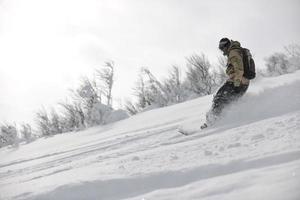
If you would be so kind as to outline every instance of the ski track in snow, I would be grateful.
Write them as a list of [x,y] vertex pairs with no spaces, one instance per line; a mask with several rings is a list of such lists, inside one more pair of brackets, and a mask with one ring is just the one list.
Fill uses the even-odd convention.
[[173,199],[283,199],[297,200],[300,196],[300,75],[300,70],[295,73],[273,78],[260,79],[249,88],[249,93],[240,101],[227,110],[222,120],[212,127],[189,136],[184,136],[177,132],[178,126],[184,126],[195,129],[199,127],[210,104],[212,96],[208,96],[172,106],[143,113],[122,121],[103,127],[92,128],[78,133],[70,133],[47,138],[42,138],[28,144],[23,144],[17,149],[8,147],[0,149],[0,199],[97,199],[109,200],[126,199],[130,200]]

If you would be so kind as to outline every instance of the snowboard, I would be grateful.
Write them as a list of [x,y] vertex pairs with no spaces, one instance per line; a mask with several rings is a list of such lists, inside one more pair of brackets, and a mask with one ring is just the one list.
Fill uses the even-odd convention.
[[191,130],[178,129],[178,132],[181,133],[181,134],[186,136],[191,135],[199,131],[201,129],[195,130],[189,131]]
[[181,127],[178,128],[177,131],[182,134],[186,136],[194,134],[207,128],[208,128],[207,124],[205,122],[204,124],[199,127],[201,128],[192,129],[188,129]]

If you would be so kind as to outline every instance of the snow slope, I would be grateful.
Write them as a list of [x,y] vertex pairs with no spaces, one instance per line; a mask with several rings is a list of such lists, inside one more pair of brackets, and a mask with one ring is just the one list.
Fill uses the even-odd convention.
[[247,93],[240,101],[225,112],[225,117],[214,127],[188,136],[184,136],[175,131],[179,125],[189,129],[194,129],[200,125],[204,118],[205,113],[210,107],[212,96],[207,96],[183,103],[142,113],[125,120],[107,126],[92,128],[81,132],[58,135],[50,138],[42,138],[29,144],[23,144],[18,148],[0,148],[0,199],[80,199],[115,200],[119,199],[136,200],[165,200],[170,199],[187,200],[194,199],[209,200],[213,199],[228,200],[236,199],[251,200],[263,199],[282,200],[295,200],[300,199],[300,71],[278,77],[261,79],[252,84]]

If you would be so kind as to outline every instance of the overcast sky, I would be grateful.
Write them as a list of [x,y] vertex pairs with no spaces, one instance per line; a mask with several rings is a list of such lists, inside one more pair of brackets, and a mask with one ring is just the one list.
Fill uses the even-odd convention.
[[97,0],[0,0],[0,121],[15,122],[32,122],[33,113],[43,105],[47,106],[54,105],[68,96],[68,89],[77,86],[80,76],[91,75],[95,68],[103,66],[104,61],[113,60],[116,65],[116,82],[113,93],[116,99],[129,98],[140,67],[147,67],[159,78],[163,77],[172,64],[181,65],[184,70],[185,57],[192,54],[204,52],[213,63],[221,54],[217,49],[219,38],[226,37],[240,41],[243,46],[249,48],[252,52],[258,65],[262,66],[265,57],[276,51],[281,51],[284,45],[295,43],[300,44],[300,0],[228,0],[224,1],[212,0]]

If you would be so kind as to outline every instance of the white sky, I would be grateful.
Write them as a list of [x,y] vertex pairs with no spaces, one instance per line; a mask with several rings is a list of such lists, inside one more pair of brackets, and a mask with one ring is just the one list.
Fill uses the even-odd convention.
[[185,58],[193,53],[204,52],[212,62],[216,61],[217,56],[222,56],[217,48],[220,38],[225,37],[240,41],[242,45],[250,49],[254,55],[258,65],[263,65],[263,58],[276,51],[281,51],[283,46],[293,43],[300,43],[300,0],[242,0],[229,0],[225,1],[211,0],[203,1],[197,0],[75,0],[0,0],[0,121],[30,122],[35,111],[43,105],[47,106],[54,105],[68,97],[68,89],[76,86],[81,76],[90,75],[95,68],[103,65],[104,61],[113,60],[116,65],[116,83],[114,87],[114,98],[123,99],[130,96],[140,67],[144,66],[149,67],[154,74],[160,78],[166,73],[172,64],[180,64],[184,70]]

